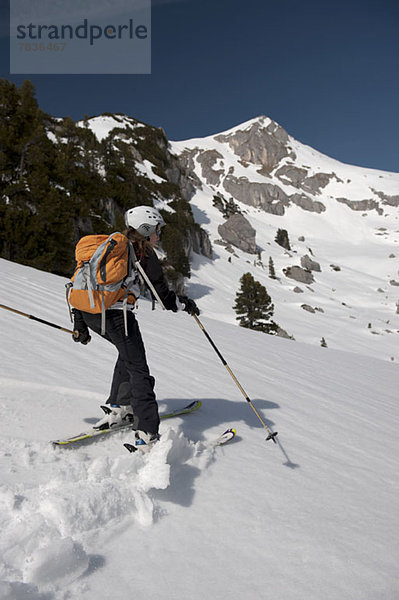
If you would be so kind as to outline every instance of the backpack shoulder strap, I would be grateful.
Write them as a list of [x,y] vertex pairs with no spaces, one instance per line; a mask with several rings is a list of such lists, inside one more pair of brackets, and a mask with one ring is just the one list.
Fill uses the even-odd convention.
[[154,286],[148,276],[145,272],[139,260],[138,262],[132,243],[128,242],[131,244],[132,248],[133,263],[142,281],[144,281],[164,311],[166,309]]

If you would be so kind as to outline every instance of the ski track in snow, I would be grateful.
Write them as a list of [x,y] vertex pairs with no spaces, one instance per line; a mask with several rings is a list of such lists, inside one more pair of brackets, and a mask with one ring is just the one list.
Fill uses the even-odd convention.
[[14,581],[10,588],[19,589],[21,581],[45,588],[49,585],[65,586],[87,572],[93,559],[83,548],[88,539],[92,542],[105,530],[109,531],[116,527],[127,527],[133,523],[146,527],[156,522],[166,514],[152,494],[152,490],[164,490],[169,487],[171,476],[176,478],[180,469],[190,466],[203,470],[212,462],[215,449],[205,447],[201,442],[193,443],[170,427],[149,454],[129,455],[122,445],[122,440],[128,439],[126,433],[112,434],[113,439],[76,448],[54,448],[47,442],[31,442],[7,438],[0,460],[1,470],[9,473],[10,482],[0,486],[1,530],[0,553],[2,557],[0,572],[2,580]]
[[[279,600],[396,600],[399,596],[398,566],[398,444],[399,411],[397,399],[398,366],[394,363],[264,335],[200,316],[207,329],[268,425],[279,432],[278,443],[265,442],[265,432],[197,326],[187,315],[150,311],[150,303],[141,302],[138,315],[152,372],[156,379],[161,411],[176,408],[191,399],[203,400],[199,412],[161,423],[161,441],[146,455],[128,454],[122,444],[132,436],[128,430],[75,448],[54,448],[48,441],[84,430],[99,417],[99,406],[107,397],[115,356],[114,349],[97,335],[86,348],[72,342],[67,334],[0,310],[2,341],[0,352],[1,485],[0,490],[0,600],[90,600],[110,597],[120,600],[145,592],[146,598],[166,600],[279,596]],[[4,287],[1,301],[68,327],[61,278],[0,260]],[[236,440],[224,448],[211,448],[205,443],[231,425],[239,430]],[[33,284],[31,300],[18,293],[18,280]]]

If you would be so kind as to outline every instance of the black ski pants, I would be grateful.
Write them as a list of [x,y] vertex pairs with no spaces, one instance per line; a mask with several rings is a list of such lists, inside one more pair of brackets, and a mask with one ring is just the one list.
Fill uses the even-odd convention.
[[[145,350],[138,324],[134,315],[130,310],[127,314],[128,337],[125,333],[123,310],[106,310],[106,333],[103,337],[112,343],[119,352],[114,371],[110,394],[106,403],[124,405],[131,404],[136,419],[134,424],[136,428],[150,433],[157,433],[159,426],[159,413],[154,391],[155,380],[150,374],[147,363]],[[89,328],[101,335],[101,314],[82,313],[84,320]]]

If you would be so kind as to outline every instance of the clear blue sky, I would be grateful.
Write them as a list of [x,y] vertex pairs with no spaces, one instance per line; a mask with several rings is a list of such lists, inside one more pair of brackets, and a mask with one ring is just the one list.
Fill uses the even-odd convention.
[[[170,139],[183,139],[216,133],[264,113],[279,123],[297,139],[339,160],[358,165],[399,172],[399,0],[244,0],[154,0],[152,11],[152,75],[28,75],[35,85],[41,109],[57,116],[70,116],[75,119],[104,112],[122,112],[151,124],[163,127]],[[0,43],[0,75],[20,84],[25,77],[9,75],[8,41],[4,35],[4,23],[9,23],[5,0],[0,0],[3,34]]]

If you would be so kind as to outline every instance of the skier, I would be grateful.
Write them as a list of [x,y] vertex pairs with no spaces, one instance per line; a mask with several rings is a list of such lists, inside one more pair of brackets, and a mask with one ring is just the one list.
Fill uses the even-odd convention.
[[[106,329],[104,337],[114,345],[118,351],[118,356],[114,370],[110,393],[107,403],[111,406],[105,409],[109,413],[93,426],[99,429],[105,429],[130,420],[135,433],[135,447],[144,450],[159,439],[159,413],[154,391],[155,380],[151,375],[147,363],[145,350],[138,324],[132,310],[128,310],[127,316],[128,336],[126,336],[123,311],[123,303],[119,301],[106,311]],[[127,230],[125,234],[133,245],[136,256],[167,310],[175,312],[182,310],[199,316],[200,312],[194,301],[186,296],[177,296],[168,286],[162,271],[162,267],[154,250],[159,240],[161,228],[165,223],[158,210],[147,206],[137,206],[124,213]],[[74,341],[87,344],[90,339],[89,328],[100,335],[101,329],[101,315],[81,311],[74,308],[74,329],[79,335],[75,334]]]

